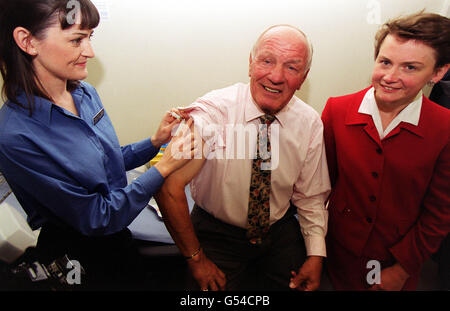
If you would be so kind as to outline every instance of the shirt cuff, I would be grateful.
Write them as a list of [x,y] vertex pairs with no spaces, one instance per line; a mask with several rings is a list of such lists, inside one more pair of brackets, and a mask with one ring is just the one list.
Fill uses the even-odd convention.
[[149,138],[141,141],[136,144],[139,151],[140,150],[145,151],[150,153],[153,154],[159,152],[159,150],[160,148],[155,147],[152,141],[151,142],[151,138]]
[[151,168],[137,178],[137,181],[143,186],[145,190],[149,192],[152,197],[156,192],[157,192],[164,182],[164,178],[160,173],[155,167],[151,167]]
[[150,138],[148,138],[143,140],[136,143],[132,144],[132,149],[134,153],[138,158],[140,162],[148,162],[149,160],[154,158],[158,153],[160,149],[161,148],[156,148],[152,143]]
[[307,255],[308,256],[317,256],[326,257],[327,253],[326,252],[326,248],[325,239],[324,237],[315,235],[316,236],[308,236],[304,237],[305,244]]

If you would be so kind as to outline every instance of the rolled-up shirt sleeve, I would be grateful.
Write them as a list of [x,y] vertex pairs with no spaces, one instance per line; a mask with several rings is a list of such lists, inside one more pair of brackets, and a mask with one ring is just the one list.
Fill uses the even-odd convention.
[[203,149],[204,155],[207,159],[210,155],[213,156],[215,151],[225,147],[224,138],[225,140],[224,126],[222,126],[224,122],[224,117],[223,113],[220,109],[220,99],[216,99],[214,102],[210,99],[199,98],[192,104],[187,107],[188,109],[192,109],[189,114],[193,118],[195,127],[197,132],[201,137],[205,145]]
[[325,238],[328,226],[328,212],[325,203],[331,190],[323,137],[323,126],[321,121],[315,122],[308,148],[307,156],[297,181],[294,186],[294,192],[292,198],[292,203],[297,207],[298,217],[307,252],[307,256],[321,256],[326,257],[326,251]]

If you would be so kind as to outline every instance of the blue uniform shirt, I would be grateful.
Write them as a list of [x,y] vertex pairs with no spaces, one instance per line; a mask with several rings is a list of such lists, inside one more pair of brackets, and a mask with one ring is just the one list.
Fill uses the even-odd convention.
[[[0,168],[18,200],[28,216],[28,221],[32,229],[37,229],[48,221],[61,225],[68,225],[85,235],[105,235],[117,232],[127,227],[147,204],[151,197],[160,187],[164,180],[156,168],[151,168],[127,186],[126,171],[143,165],[156,155],[158,151],[148,139],[129,145],[121,147],[108,115],[99,112],[104,108],[96,91],[89,83],[82,82],[72,94],[80,118],[69,112],[40,97],[35,97],[35,108],[31,117],[28,110],[23,109],[14,104],[4,104],[0,111]],[[20,103],[28,103],[23,92],[18,99]]]

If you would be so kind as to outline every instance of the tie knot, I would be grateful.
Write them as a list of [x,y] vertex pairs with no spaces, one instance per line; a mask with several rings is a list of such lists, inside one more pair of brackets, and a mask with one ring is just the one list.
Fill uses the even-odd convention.
[[259,118],[263,124],[265,124],[270,125],[275,119],[276,118],[272,115],[266,114],[260,117]]

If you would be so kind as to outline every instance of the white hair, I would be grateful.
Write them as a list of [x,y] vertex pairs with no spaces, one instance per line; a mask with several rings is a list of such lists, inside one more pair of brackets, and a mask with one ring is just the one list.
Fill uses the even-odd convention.
[[251,54],[252,59],[254,59],[261,40],[266,33],[272,29],[279,27],[288,27],[297,31],[301,33],[305,39],[307,47],[308,47],[308,57],[305,69],[305,74],[311,68],[312,62],[313,52],[313,48],[312,44],[305,33],[298,28],[294,26],[287,24],[278,24],[272,26],[268,28],[259,36],[252,49]]

